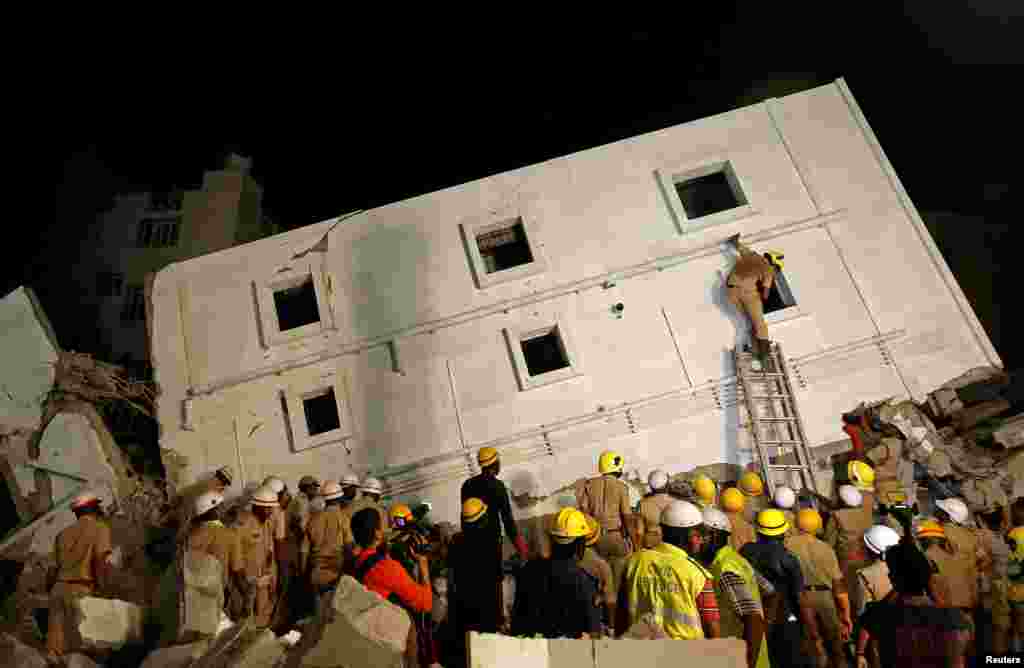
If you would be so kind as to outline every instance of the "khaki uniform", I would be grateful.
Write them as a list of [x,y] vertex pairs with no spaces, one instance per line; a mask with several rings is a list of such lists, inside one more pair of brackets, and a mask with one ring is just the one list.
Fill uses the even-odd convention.
[[973,614],[973,609],[977,604],[978,600],[977,575],[976,571],[970,563],[956,554],[953,548],[947,549],[939,545],[932,545],[925,551],[925,555],[938,569],[937,581],[939,590],[944,596],[948,607],[964,609],[968,615]]
[[238,534],[233,530],[226,527],[219,521],[215,520],[203,523],[193,528],[188,537],[188,546],[191,551],[207,554],[216,558],[221,562],[226,585],[229,574],[243,572],[242,550]]
[[729,539],[730,545],[738,554],[745,544],[756,542],[757,538],[754,526],[746,520],[741,512],[725,512],[731,523],[732,529]]
[[343,568],[344,546],[352,544],[350,520],[337,506],[328,506],[325,510],[313,516],[306,530],[306,541],[309,546],[310,582],[314,589],[335,584],[340,577]]
[[768,340],[768,329],[764,320],[763,303],[760,290],[769,290],[773,285],[775,273],[773,268],[763,256],[754,252],[742,244],[738,245],[740,256],[727,279],[727,298],[735,308],[749,317],[756,338]]
[[264,524],[250,510],[240,514],[236,528],[242,551],[243,572],[248,579],[256,579],[256,597],[254,611],[254,624],[260,628],[267,627],[271,623],[279,592],[277,560],[275,554],[275,542],[284,539],[284,522],[275,521],[273,514]]
[[[882,600],[889,595],[893,588],[889,576],[889,570],[887,565],[884,561],[879,559],[858,572],[856,587],[851,586],[851,590],[856,588],[862,608],[855,611],[855,618],[859,617],[868,603],[877,602]],[[871,668],[882,668],[875,641],[871,640],[868,646],[867,656]]]
[[663,540],[660,525],[660,513],[674,500],[668,493],[660,492],[646,497],[641,500],[639,508],[640,528],[643,543],[642,548],[653,548]]
[[[868,558],[862,536],[874,523],[872,506],[869,500],[869,495],[864,494],[865,502],[861,507],[840,509],[833,512],[825,528],[824,541],[833,548],[847,583],[856,582],[856,573],[869,564]],[[850,599],[851,611],[862,608],[857,587],[850,587]]]
[[288,542],[294,543],[294,547],[289,547],[289,552],[294,552],[296,556],[296,564],[298,572],[305,572],[307,553],[304,541],[306,528],[310,518],[310,511],[311,499],[299,491],[293,498],[285,512],[286,518]]
[[981,606],[985,609],[991,611],[994,626],[1003,629],[1008,629],[1011,625],[1011,619],[1008,601],[1008,571],[1009,549],[1000,533],[987,529],[983,529],[978,532],[979,544],[990,555],[991,565],[987,570],[986,577],[980,589]]
[[806,594],[816,618],[818,627],[834,667],[845,666],[840,627],[840,621],[833,594],[833,588],[835,581],[843,579],[835,552],[828,544],[809,534],[799,532],[788,537],[785,542],[786,546],[799,560],[804,578]]
[[596,519],[602,528],[601,536],[594,547],[595,551],[607,560],[612,570],[615,581],[619,582],[625,569],[626,559],[630,553],[626,540],[627,527],[623,526],[623,518],[630,515],[629,492],[627,484],[609,474],[587,480],[578,493],[578,503],[580,510]]
[[78,518],[75,524],[61,531],[55,542],[54,557],[57,568],[56,583],[50,593],[47,650],[60,657],[69,649],[65,633],[65,621],[76,599],[90,595],[96,590],[100,568],[112,552],[110,527],[94,515],[89,514]]
[[875,489],[880,503],[890,504],[907,500],[906,497],[907,491],[898,477],[898,470],[902,455],[902,440],[894,438],[882,438],[881,444],[867,451],[865,456],[871,464],[876,474],[875,483]]
[[617,595],[617,584],[614,580],[611,568],[607,562],[591,547],[587,547],[579,564],[581,568],[598,581],[598,606],[610,606],[615,604]]

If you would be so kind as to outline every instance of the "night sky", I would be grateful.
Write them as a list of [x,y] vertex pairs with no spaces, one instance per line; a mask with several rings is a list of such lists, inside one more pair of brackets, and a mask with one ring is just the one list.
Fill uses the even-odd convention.
[[825,83],[845,77],[919,211],[953,211],[969,218],[948,218],[931,230],[1010,370],[1024,364],[1024,348],[997,304],[1019,304],[1018,277],[1001,267],[1019,263],[1022,135],[1021,83],[1024,79],[1024,9],[1019,2],[929,3],[895,3],[883,13],[861,14],[857,4],[843,6],[851,16],[834,16],[839,5],[822,3],[819,16],[786,17],[776,3],[741,3],[722,2],[678,16],[648,14],[641,22],[605,17],[605,26],[557,23],[545,15],[489,19],[475,28],[332,23],[323,34],[307,34],[300,49],[291,45],[300,26],[280,25],[288,40],[236,33],[208,50],[178,42],[175,57],[138,76],[114,69],[125,57],[114,48],[106,63],[72,62],[61,75],[60,96],[81,101],[46,138],[58,172],[54,214],[32,226],[34,232],[7,247],[0,293],[27,282],[39,293],[64,347],[76,348],[87,313],[66,298],[67,268],[97,215],[116,193],[172,186],[193,187],[232,150],[252,157],[267,211],[288,230],[356,209],[370,208]]

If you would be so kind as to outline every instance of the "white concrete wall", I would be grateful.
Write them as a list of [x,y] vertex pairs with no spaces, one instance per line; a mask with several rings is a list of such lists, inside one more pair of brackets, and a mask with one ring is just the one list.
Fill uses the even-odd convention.
[[15,429],[35,430],[39,428],[42,415],[42,400],[53,384],[58,351],[56,336],[30,288],[20,287],[0,299],[0,328],[2,343],[0,350],[0,425],[0,431]]
[[[597,452],[614,445],[642,475],[657,465],[676,471],[719,461],[746,462],[751,453],[738,431],[730,352],[744,324],[722,297],[722,281],[734,258],[715,244],[740,230],[758,249],[781,248],[799,307],[770,328],[790,359],[808,436],[814,445],[842,438],[839,414],[862,400],[921,393],[972,366],[999,361],[901,189],[841,82],[832,85],[611,144],[376,209],[339,223],[329,221],[165,268],[154,283],[154,361],[162,391],[159,407],[163,447],[177,455],[171,474],[188,481],[230,462],[250,481],[273,472],[295,483],[302,474],[383,473],[408,499],[431,498],[438,519],[455,519],[459,484],[474,469],[473,452],[484,443],[501,447],[512,487],[544,495],[594,471]],[[755,214],[714,227],[681,233],[659,188],[655,170],[728,158],[741,178]],[[539,250],[550,267],[541,275],[477,290],[458,224],[521,215],[539,225]],[[320,271],[333,327],[284,344],[268,346],[259,326],[258,288],[277,276]],[[582,367],[579,376],[543,387],[520,392],[501,329],[544,324],[556,316],[569,328]],[[328,382],[340,389],[349,439],[293,453],[280,399]],[[675,266],[560,295],[548,294],[573,282],[689,251],[692,256]],[[193,430],[183,429],[183,402],[190,393]],[[402,375],[394,372],[386,341],[394,340]],[[610,314],[615,301],[626,305],[623,319]],[[651,398],[651,402],[624,412],[622,405]]]

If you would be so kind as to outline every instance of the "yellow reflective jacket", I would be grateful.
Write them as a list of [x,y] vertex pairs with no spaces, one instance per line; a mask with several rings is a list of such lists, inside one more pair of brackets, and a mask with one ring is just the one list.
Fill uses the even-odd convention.
[[683,550],[668,543],[662,543],[654,548],[637,552],[628,562],[625,576],[628,595],[630,625],[635,624],[643,615],[653,614],[655,623],[663,629],[671,639],[704,639],[704,635],[696,600],[711,577],[710,573]]
[[[710,571],[714,579],[716,594],[719,602],[722,637],[745,638],[743,621],[737,614],[721,583],[721,575],[725,572],[733,573],[741,578],[752,596],[763,607],[759,585],[755,582],[753,566],[730,546],[726,545],[718,551],[710,567]],[[766,634],[761,641],[756,668],[770,668]]]

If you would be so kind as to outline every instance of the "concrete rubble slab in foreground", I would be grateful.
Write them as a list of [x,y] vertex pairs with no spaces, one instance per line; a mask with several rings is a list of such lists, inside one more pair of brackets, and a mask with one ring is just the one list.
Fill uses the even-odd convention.
[[95,651],[116,650],[130,643],[141,643],[143,639],[143,623],[145,611],[142,607],[122,600],[91,597],[83,597],[77,603],[75,610],[74,634],[81,637],[81,648],[85,651]]

